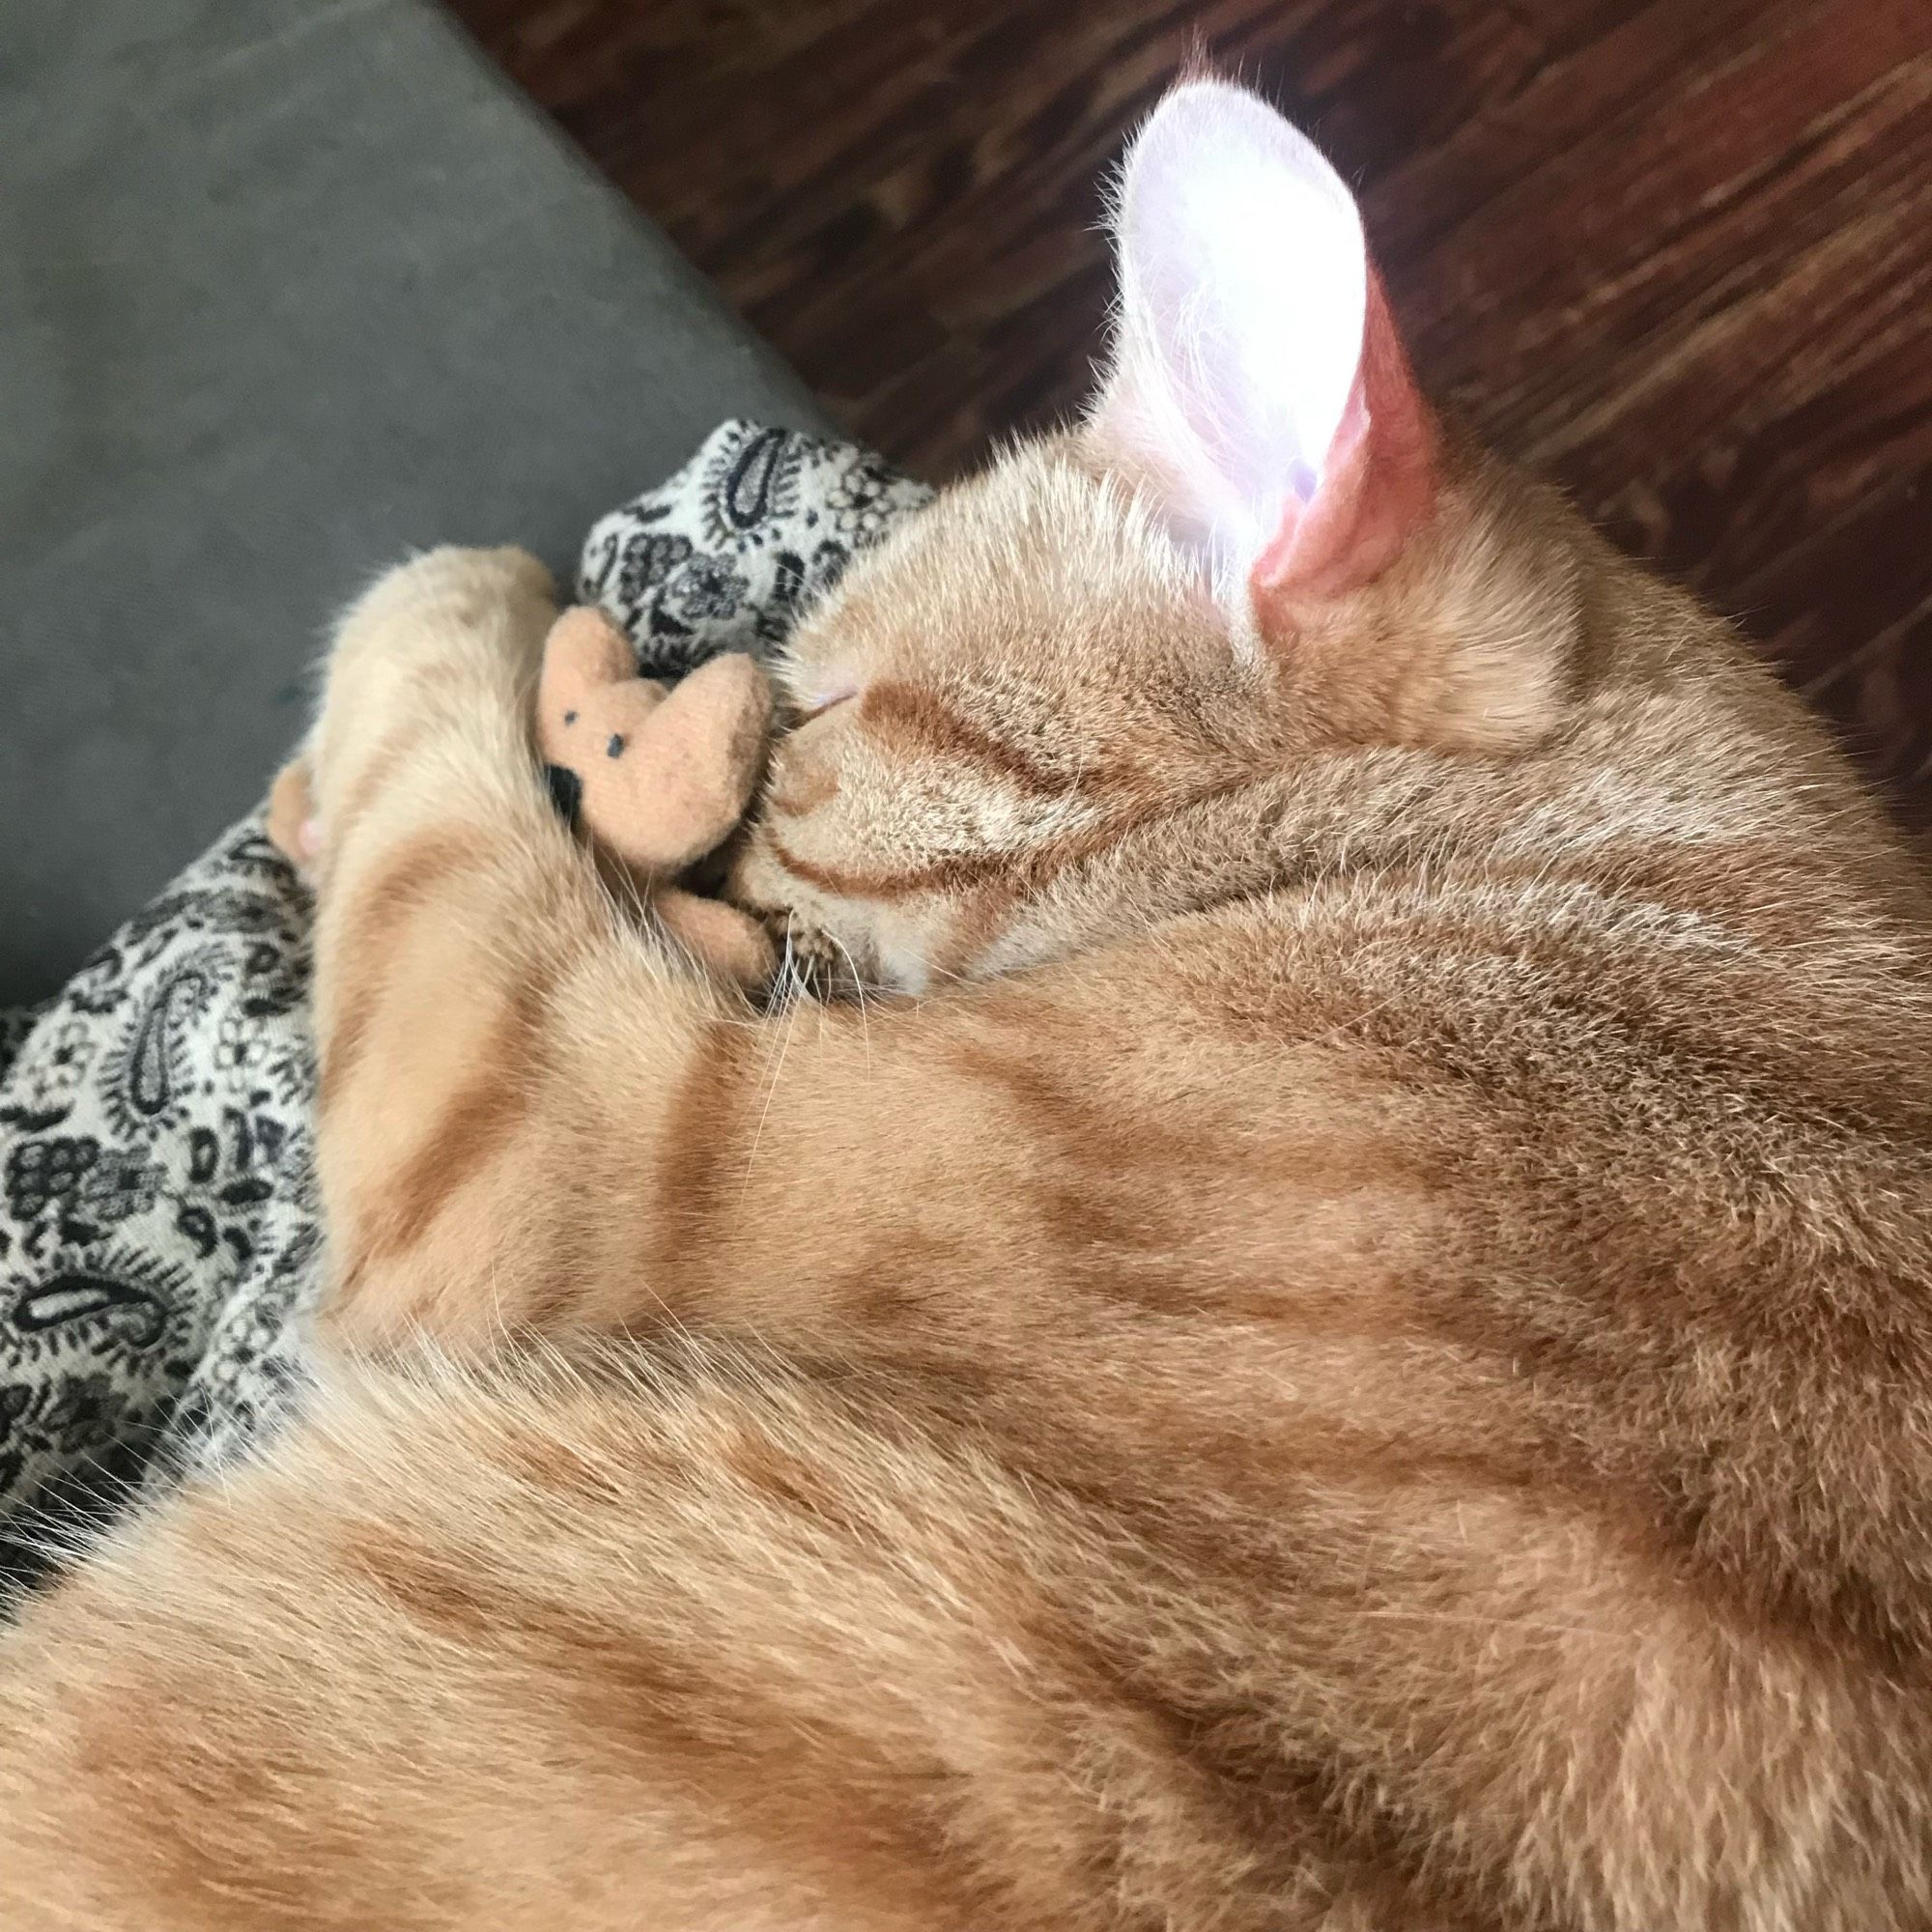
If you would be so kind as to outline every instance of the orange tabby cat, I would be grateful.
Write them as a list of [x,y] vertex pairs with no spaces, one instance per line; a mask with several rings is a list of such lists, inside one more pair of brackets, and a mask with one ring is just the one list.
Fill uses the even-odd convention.
[[1417,398],[1345,189],[1309,146],[1251,97],[1204,79],[1172,94],[1134,150],[1119,209],[1123,310],[1114,372],[1086,427],[1009,455],[896,534],[804,628],[788,673],[798,707],[734,891],[890,996],[761,1017],[618,918],[532,774],[526,695],[551,591],[516,553],[431,554],[381,583],[344,623],[318,733],[321,1148],[338,1360],[304,1423],[242,1471],[148,1511],[38,1604],[0,1651],[0,1926],[29,1929],[1259,1928],[1279,1932],[1903,1932],[1932,1923],[1932,967],[1923,884],[1817,728],[1710,616],[1612,555],[1555,498],[1443,431]]

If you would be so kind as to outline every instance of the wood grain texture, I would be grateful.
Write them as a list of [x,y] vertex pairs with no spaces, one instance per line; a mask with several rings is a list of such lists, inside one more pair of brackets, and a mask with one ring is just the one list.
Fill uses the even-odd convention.
[[1626,546],[1693,582],[1825,710],[1914,820],[1932,825],[1932,0],[454,0],[482,44],[700,265],[857,433],[911,468],[941,475],[971,462],[987,438],[1065,412],[1086,390],[1108,298],[1100,180],[1123,138],[1198,40],[1215,61],[1260,84],[1319,137],[1358,190],[1422,378],[1501,447],[1554,476]]

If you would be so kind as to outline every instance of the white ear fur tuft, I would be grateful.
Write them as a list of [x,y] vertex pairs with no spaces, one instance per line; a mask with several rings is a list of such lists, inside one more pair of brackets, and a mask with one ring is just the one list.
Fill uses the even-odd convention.
[[[1290,581],[1295,536],[1305,524],[1323,526],[1323,570],[1352,541],[1356,513],[1331,501],[1316,519],[1306,515],[1331,475],[1352,505],[1363,467],[1365,341],[1372,327],[1388,328],[1353,197],[1313,143],[1252,93],[1208,78],[1182,83],[1159,104],[1135,142],[1122,170],[1116,219],[1121,296],[1114,368],[1094,415],[1093,434],[1105,453],[1148,481],[1176,535],[1204,551],[1222,585],[1257,570],[1272,584]],[[1414,417],[1412,384],[1406,406],[1389,413]],[[1406,366],[1395,345],[1395,365],[1406,385]]]

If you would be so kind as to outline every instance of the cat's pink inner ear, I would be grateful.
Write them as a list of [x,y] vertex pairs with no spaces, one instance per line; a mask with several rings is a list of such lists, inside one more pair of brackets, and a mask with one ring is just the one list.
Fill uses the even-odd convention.
[[1223,81],[1195,78],[1169,93],[1135,142],[1122,174],[1116,220],[1122,303],[1113,368],[1090,426],[1098,449],[1148,485],[1176,535],[1204,551],[1220,583],[1245,581],[1259,597],[1341,592],[1383,569],[1433,504],[1435,440],[1366,251],[1359,214],[1346,186],[1313,143],[1255,96]]
[[1369,269],[1362,352],[1349,400],[1319,471],[1317,486],[1305,503],[1290,503],[1275,533],[1256,559],[1248,580],[1259,602],[1281,596],[1336,596],[1368,582],[1388,566],[1430,517],[1435,502],[1439,436],[1434,415],[1420,394],[1374,268]]

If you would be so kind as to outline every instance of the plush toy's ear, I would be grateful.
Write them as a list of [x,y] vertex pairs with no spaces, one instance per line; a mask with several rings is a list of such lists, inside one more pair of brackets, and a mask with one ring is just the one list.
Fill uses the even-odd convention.
[[539,694],[539,716],[547,729],[584,701],[590,694],[638,676],[635,654],[625,635],[605,612],[593,606],[568,608],[555,619],[545,644]]
[[1352,196],[1314,145],[1257,97],[1223,81],[1197,78],[1171,91],[1148,122],[1124,162],[1116,219],[1121,312],[1113,366],[1090,428],[1100,451],[1148,483],[1177,535],[1203,551],[1224,591],[1244,584],[1262,608],[1276,598],[1332,596],[1368,581],[1390,563],[1434,506],[1437,436],[1390,319]]

